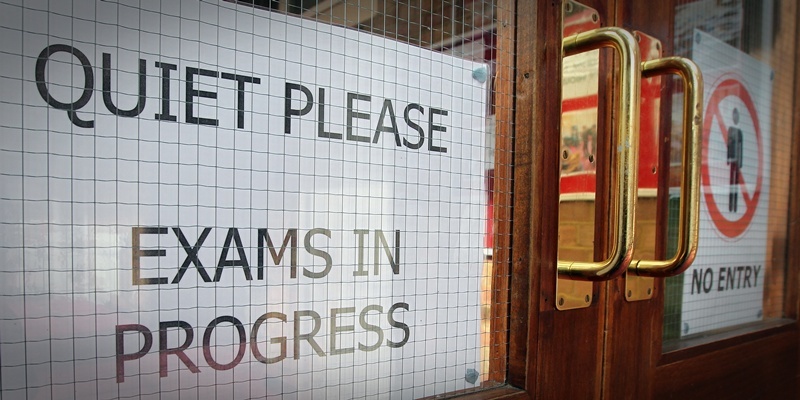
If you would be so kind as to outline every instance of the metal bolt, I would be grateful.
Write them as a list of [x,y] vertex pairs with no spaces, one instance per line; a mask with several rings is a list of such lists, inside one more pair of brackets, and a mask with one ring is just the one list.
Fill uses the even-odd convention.
[[558,301],[558,305],[561,306],[563,306],[565,302],[564,298],[562,297],[560,297]]
[[483,67],[479,67],[481,68],[476,68],[472,73],[472,77],[477,81],[482,84],[486,82],[488,78],[488,73],[487,68]]
[[468,368],[465,374],[465,379],[468,383],[472,384],[476,383],[479,376],[479,375],[478,371],[472,368]]

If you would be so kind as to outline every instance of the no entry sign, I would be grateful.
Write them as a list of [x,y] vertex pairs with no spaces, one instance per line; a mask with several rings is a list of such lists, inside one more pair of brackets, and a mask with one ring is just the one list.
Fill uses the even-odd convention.
[[[760,198],[763,180],[764,165],[763,148],[760,124],[757,111],[752,98],[740,77],[733,75],[722,76],[721,82],[712,88],[712,93],[707,105],[704,121],[703,159],[702,175],[705,201],[712,221],[722,235],[729,238],[736,238],[746,231],[756,212]],[[729,170],[727,176],[710,174],[710,164],[724,162],[723,170]],[[725,181],[727,177],[727,191],[725,191]],[[745,159],[756,162],[745,163]]]
[[705,82],[703,128],[701,206],[699,248],[693,265],[684,275],[681,315],[681,335],[688,335],[759,320],[762,316],[763,288],[767,266],[766,253],[770,163],[770,112],[772,85],[770,67],[746,54],[703,32],[695,30],[692,57],[701,69]]

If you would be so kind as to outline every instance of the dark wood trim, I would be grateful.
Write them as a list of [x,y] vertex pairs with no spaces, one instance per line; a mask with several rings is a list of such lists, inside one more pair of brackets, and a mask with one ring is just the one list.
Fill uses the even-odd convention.
[[491,319],[489,380],[493,382],[505,382],[507,374],[509,339],[510,283],[510,267],[512,252],[512,234],[514,225],[512,220],[513,200],[512,196],[514,152],[514,93],[516,53],[515,45],[516,27],[516,2],[512,0],[500,0],[497,5],[497,68],[494,82],[495,88],[495,133],[496,143],[493,197],[494,201],[494,222],[495,232],[493,240],[492,302]]
[[[793,155],[791,163],[790,192],[789,211],[787,229],[787,247],[786,261],[787,265],[786,278],[786,294],[784,300],[784,315],[797,321],[800,317],[800,246],[794,245],[800,242],[800,101],[797,97],[800,92],[800,52],[796,49],[800,41],[800,29],[795,26],[794,86],[793,107],[792,135],[791,154]],[[794,386],[796,394],[800,394],[800,376],[796,373]],[[795,2],[795,16],[794,21],[800,21],[800,6]],[[800,344],[800,327],[795,332],[795,342]],[[796,367],[800,365],[800,354],[798,354]],[[796,326],[800,324],[800,322],[796,322]]]
[[770,335],[755,340],[747,341],[722,349],[704,352],[693,357],[657,367],[654,379],[654,399],[795,399],[797,394],[796,387],[791,383],[797,380],[798,352],[797,333],[795,329]]
[[538,298],[538,271],[533,260],[541,260],[540,252],[536,250],[534,237],[541,236],[534,223],[538,218],[534,217],[538,195],[534,179],[538,173],[541,160],[535,153],[542,150],[533,144],[537,135],[536,121],[540,121],[547,112],[539,106],[547,69],[553,69],[541,58],[547,37],[553,45],[556,36],[542,35],[537,30],[542,20],[539,2],[517,1],[516,25],[517,29],[516,46],[514,141],[514,193],[511,277],[509,356],[507,383],[530,391],[535,381],[528,378],[531,360],[535,360],[538,337],[536,329],[538,318],[536,302],[530,300]]
[[[793,115],[792,130],[793,137],[791,147],[793,156],[789,186],[790,190],[789,215],[787,226],[787,262],[788,266],[786,280],[787,284],[784,305],[784,315],[789,318],[800,319],[800,267],[800,246],[792,245],[800,242],[800,101],[797,97],[800,92],[800,51],[795,50],[794,77]],[[795,27],[795,48],[800,42],[800,29]],[[800,18],[800,6],[796,5],[796,13],[795,22]]]
[[728,329],[723,330],[718,333],[712,333],[693,338],[686,338],[665,344],[658,363],[659,366],[690,359],[703,354],[732,347],[773,335],[796,331],[798,328],[795,320],[787,319],[779,319],[755,323],[732,330]]
[[[533,288],[540,288],[538,293],[533,289],[530,294],[531,310],[530,314],[531,339],[529,352],[536,359],[529,362],[526,387],[535,398],[550,399],[596,399],[600,398],[603,325],[605,314],[603,291],[597,292],[589,308],[566,311],[556,311],[554,303],[555,295],[558,240],[558,192],[560,171],[561,77],[562,2],[540,2],[536,15],[537,23],[527,28],[528,36],[520,36],[520,41],[544,41],[544,47],[539,47],[533,56],[535,61],[529,71],[534,89],[532,103],[526,107],[518,106],[518,111],[532,113],[532,125],[522,128],[533,132],[532,177],[532,233],[528,239],[532,256],[527,262],[532,273],[538,273],[540,279],[530,279]],[[582,3],[597,10],[602,22],[607,21],[603,0]],[[601,97],[599,101],[602,108],[608,101]],[[605,121],[598,121],[598,127],[604,127]],[[601,285],[595,284],[595,291]]]
[[501,385],[483,390],[467,389],[460,391],[453,392],[443,395],[421,398],[420,400],[428,399],[429,400],[440,399],[444,397],[456,397],[460,400],[482,400],[486,399],[503,400],[508,400],[525,399],[529,398],[525,391],[508,385]]

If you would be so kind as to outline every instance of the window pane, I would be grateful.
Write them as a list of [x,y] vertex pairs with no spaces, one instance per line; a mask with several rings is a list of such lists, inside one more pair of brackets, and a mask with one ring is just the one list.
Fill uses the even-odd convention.
[[66,393],[78,398],[120,398],[172,393],[179,397],[258,398],[273,396],[334,398],[419,397],[484,389],[505,381],[510,213],[512,44],[500,45],[498,15],[513,13],[494,0],[397,2],[360,0],[172,1],[113,2],[90,0],[28,2],[0,0],[2,84],[0,159],[0,354],[0,395],[4,398],[51,398]]
[[[791,155],[793,90],[796,50],[794,17],[796,4],[792,2],[742,0],[723,2],[703,1],[681,3],[675,9],[675,53],[692,59],[701,67],[705,82],[705,94],[700,236],[699,250],[693,266],[682,275],[667,280],[664,339],[676,339],[712,333],[724,329],[783,316],[786,243]],[[672,141],[673,177],[679,177],[681,140],[680,123],[681,93],[676,93],[673,100],[674,119]],[[672,179],[670,233],[674,240],[679,189],[677,179]]]

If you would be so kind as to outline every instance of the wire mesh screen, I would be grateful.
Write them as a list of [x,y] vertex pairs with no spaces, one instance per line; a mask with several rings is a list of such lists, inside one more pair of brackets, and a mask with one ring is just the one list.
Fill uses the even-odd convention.
[[[703,131],[703,150],[700,237],[699,249],[693,266],[682,275],[667,280],[664,339],[674,339],[706,334],[768,319],[782,317],[787,244],[788,188],[792,158],[790,152],[796,43],[795,3],[771,1],[756,2],[744,0],[727,2],[699,1],[682,3],[675,8],[675,53],[692,59],[700,66],[705,80]],[[670,201],[670,236],[675,239],[675,217],[679,192],[673,192]],[[673,160],[679,164],[681,131],[673,132]],[[675,113],[679,114],[681,98],[678,93],[673,100]],[[672,127],[680,131],[680,122],[675,122]]]
[[497,15],[505,11],[491,1],[409,2],[351,0],[236,2],[210,0],[72,1],[0,1],[2,76],[0,163],[0,320],[1,398],[265,398],[413,398],[487,387],[490,380],[503,381],[504,315],[497,314],[507,294],[494,264],[498,253],[507,254],[507,231],[501,229],[510,179],[508,128],[511,114],[495,87],[510,85],[497,76],[505,55],[498,51]]

